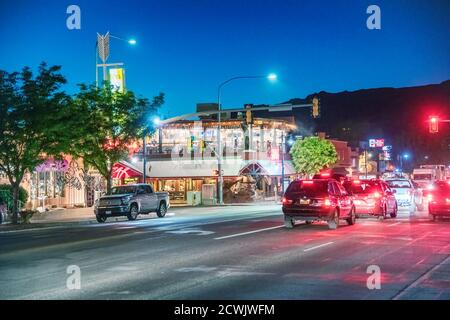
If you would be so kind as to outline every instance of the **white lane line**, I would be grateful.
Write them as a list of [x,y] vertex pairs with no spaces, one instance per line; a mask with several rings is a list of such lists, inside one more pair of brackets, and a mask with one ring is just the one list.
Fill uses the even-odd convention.
[[387,225],[387,227],[391,227],[396,225],[401,224],[401,222],[398,222],[394,223]]
[[280,228],[285,227],[284,225],[281,225],[277,226],[268,228],[260,229],[252,231],[236,234],[220,237],[214,238],[214,240],[220,240],[235,237],[251,234],[276,229]]
[[450,260],[450,256],[448,256],[448,257],[432,268],[428,270],[424,273],[415,281],[398,292],[392,299],[393,300],[399,300],[411,290],[415,288],[430,277],[433,273],[435,271],[445,264]]
[[326,243],[312,247],[305,249],[304,252],[306,252],[320,248],[326,246],[333,244],[335,242],[330,242]]
[[34,231],[48,230],[52,229],[56,229],[67,228],[67,226],[52,226],[54,227],[50,227],[34,228],[24,229],[10,230],[0,231],[0,234],[14,233],[18,233]]

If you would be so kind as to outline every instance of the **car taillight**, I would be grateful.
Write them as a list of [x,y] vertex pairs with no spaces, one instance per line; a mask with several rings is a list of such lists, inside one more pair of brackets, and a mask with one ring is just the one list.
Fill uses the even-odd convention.
[[325,199],[324,204],[324,206],[330,206],[331,205],[331,201],[329,199]]
[[285,197],[282,198],[282,203],[285,204],[292,204],[293,202],[293,200],[289,199],[288,199]]
[[371,194],[370,193],[368,197],[370,200],[370,198],[374,199],[373,198],[377,199],[381,198],[381,194],[379,192],[375,192]]

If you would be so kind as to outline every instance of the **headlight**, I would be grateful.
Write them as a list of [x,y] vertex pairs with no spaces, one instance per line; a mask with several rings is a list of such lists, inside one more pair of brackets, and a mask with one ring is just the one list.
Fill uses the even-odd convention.
[[121,201],[123,205],[128,205],[131,199],[131,197],[124,197],[126,198],[122,198]]

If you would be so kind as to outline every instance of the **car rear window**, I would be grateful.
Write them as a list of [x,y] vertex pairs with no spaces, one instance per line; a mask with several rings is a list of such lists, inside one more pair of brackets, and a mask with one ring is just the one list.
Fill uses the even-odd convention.
[[389,186],[389,187],[394,188],[410,188],[412,187],[409,181],[405,180],[389,180],[387,181],[386,181]]
[[286,193],[301,193],[306,195],[313,196],[324,194],[328,193],[328,181],[313,181],[309,180],[305,182],[306,181],[299,180],[301,181],[295,181],[291,183],[286,191]]
[[432,175],[430,174],[414,174],[414,179],[417,180],[430,180],[432,179]]
[[354,194],[368,194],[376,192],[381,192],[381,186],[378,184],[366,182],[354,183],[356,182],[350,182],[345,184],[345,189]]

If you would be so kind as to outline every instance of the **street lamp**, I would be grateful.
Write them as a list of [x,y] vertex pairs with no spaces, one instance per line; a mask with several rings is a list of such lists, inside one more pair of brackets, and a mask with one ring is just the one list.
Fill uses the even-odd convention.
[[273,73],[270,73],[267,77],[268,80],[273,81],[277,80],[277,75]]
[[408,160],[410,156],[408,153],[403,153],[405,154],[400,155],[400,162],[401,172],[403,172],[403,159]]
[[[146,183],[146,158],[147,149],[146,146],[146,142],[147,130],[145,130],[143,136],[143,183]],[[159,139],[161,142],[161,126],[160,128],[161,121],[160,117],[156,116],[152,119],[153,126],[158,128],[159,134]]]
[[[136,45],[137,41],[134,39],[128,39],[128,40],[112,35],[108,31],[105,35],[101,35],[97,32],[97,39],[95,47],[96,55],[95,59],[96,65],[96,87],[98,87],[98,67],[103,67],[103,80],[104,82],[107,76],[106,72],[106,68],[109,66],[119,65],[123,65],[123,63],[110,64],[106,64],[106,62],[109,57],[109,38],[112,38],[126,42],[131,45]],[[98,63],[98,59],[99,55],[103,63],[99,65]]]
[[217,95],[217,102],[219,111],[218,116],[217,144],[218,144],[217,150],[218,152],[218,190],[219,204],[223,204],[223,185],[222,162],[222,157],[221,134],[221,95],[221,91],[223,87],[230,82],[240,79],[266,79],[270,81],[274,81],[277,79],[277,75],[273,73],[265,76],[237,76],[230,78],[222,83],[218,86]]

